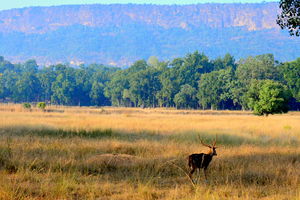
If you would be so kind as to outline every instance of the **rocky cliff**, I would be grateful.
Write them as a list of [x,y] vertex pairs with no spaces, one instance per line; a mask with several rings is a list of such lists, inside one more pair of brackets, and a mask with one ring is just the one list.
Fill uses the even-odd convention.
[[115,4],[111,5],[83,5],[47,7],[32,7],[20,9],[5,10],[0,12],[0,54],[15,61],[22,61],[33,57],[43,64],[71,61],[75,63],[84,62],[88,63],[95,62],[116,65],[127,65],[138,59],[146,59],[150,56],[154,55],[162,59],[171,59],[177,56],[182,56],[187,53],[196,50],[203,52],[212,57],[221,56],[228,52],[239,58],[264,53],[274,53],[277,59],[284,61],[293,59],[300,56],[300,43],[299,38],[293,38],[279,29],[276,23],[276,16],[279,11],[277,3],[262,3],[258,4],[202,4],[181,6],[177,5],[136,5],[132,4],[122,5]]

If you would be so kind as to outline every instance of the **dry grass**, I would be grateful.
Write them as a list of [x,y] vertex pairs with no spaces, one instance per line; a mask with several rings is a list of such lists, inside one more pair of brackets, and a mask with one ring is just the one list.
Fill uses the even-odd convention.
[[[36,109],[25,110],[19,105],[0,105],[0,199],[135,199],[246,199],[262,199],[266,200],[289,199],[300,199],[300,150],[299,146],[300,132],[300,112],[271,116],[267,118],[254,116],[247,112],[236,112],[224,111],[220,112],[206,111],[151,109],[48,107],[48,112],[43,112]],[[217,133],[220,148],[209,169],[209,183],[203,182],[203,173],[197,180],[198,184],[192,185],[186,175],[187,167],[186,158],[190,153],[206,151],[205,147],[200,146],[196,136],[199,133],[204,139],[213,139]]]
[[[155,133],[166,134],[170,134],[188,132],[223,133],[239,136],[251,137],[260,136],[280,137],[281,136],[295,137],[299,139],[300,133],[300,113],[295,112],[283,115],[275,115],[267,117],[260,117],[252,115],[248,112],[236,111],[188,111],[184,111],[160,109],[113,108],[80,108],[72,107],[68,108],[58,107],[51,107],[47,110],[55,112],[46,112],[38,111],[29,112],[25,110],[19,105],[1,105],[0,127],[19,126],[38,126],[42,127],[68,129],[76,130],[81,129],[85,130],[106,129],[110,129],[128,132],[136,132],[149,131]],[[11,112],[12,109],[16,112]]]

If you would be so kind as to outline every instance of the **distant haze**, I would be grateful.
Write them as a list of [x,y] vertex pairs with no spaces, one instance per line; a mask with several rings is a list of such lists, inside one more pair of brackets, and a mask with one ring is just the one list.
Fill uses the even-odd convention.
[[9,0],[11,1],[6,1],[1,3],[0,8],[0,10],[10,9],[15,8],[19,8],[37,6],[46,6],[63,5],[96,4],[126,4],[130,3],[135,4],[158,4],[163,5],[161,4],[170,5],[175,4],[182,5],[186,4],[209,3],[250,3],[273,2],[279,2],[275,0],[264,0],[266,1],[258,0],[21,0],[23,1],[17,0]]
[[75,64],[84,63],[98,63],[122,66],[128,65],[139,59],[147,59],[151,56],[156,56],[160,59],[172,59],[197,50],[204,53],[213,58],[230,53],[238,59],[252,55],[268,53],[273,53],[276,59],[283,61],[292,60],[300,56],[300,38],[290,37],[286,31],[281,31],[276,23],[276,16],[279,11],[277,3],[262,3],[260,4],[209,4],[187,5],[136,5],[132,4],[120,5],[82,5],[47,7],[37,7],[0,11],[0,54],[15,62],[20,62],[33,58],[41,64],[52,64],[60,62],[71,62]]

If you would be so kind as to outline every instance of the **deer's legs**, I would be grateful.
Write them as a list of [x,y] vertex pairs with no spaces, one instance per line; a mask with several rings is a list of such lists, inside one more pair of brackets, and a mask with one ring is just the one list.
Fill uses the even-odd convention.
[[189,171],[189,176],[192,180],[192,174],[195,172],[196,168],[192,168],[190,172]]
[[195,184],[194,180],[192,178],[192,174],[195,172],[196,168],[192,168],[190,172],[189,173],[189,177],[193,185],[194,184]]
[[206,170],[208,169],[205,168],[203,169],[206,181],[207,181],[207,175]]

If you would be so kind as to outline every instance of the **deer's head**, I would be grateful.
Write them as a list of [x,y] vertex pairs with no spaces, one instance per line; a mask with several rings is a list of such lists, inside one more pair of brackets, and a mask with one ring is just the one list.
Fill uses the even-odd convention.
[[207,147],[211,149],[209,151],[208,154],[210,154],[212,156],[217,156],[216,148],[217,149],[216,143],[217,137],[212,143],[211,145],[205,144],[202,140],[201,138],[200,140],[202,145]]

